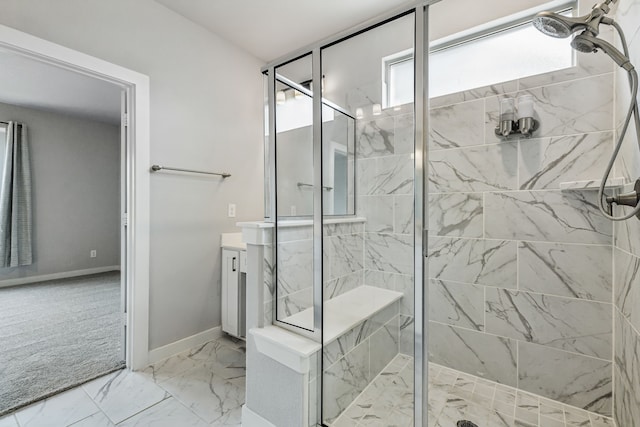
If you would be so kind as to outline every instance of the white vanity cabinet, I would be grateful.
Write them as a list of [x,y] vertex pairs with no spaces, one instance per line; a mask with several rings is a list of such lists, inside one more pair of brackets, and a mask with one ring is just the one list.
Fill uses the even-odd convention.
[[222,254],[222,296],[221,314],[222,316],[222,330],[232,336],[244,338],[246,333],[246,273],[247,269],[246,252],[246,247],[241,240],[241,233],[224,233],[221,240]]

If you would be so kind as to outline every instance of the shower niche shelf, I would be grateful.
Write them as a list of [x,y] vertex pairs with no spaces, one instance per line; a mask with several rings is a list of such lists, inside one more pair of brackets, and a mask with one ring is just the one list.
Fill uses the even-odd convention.
[[[602,181],[598,179],[599,180],[589,180],[573,181],[561,182],[559,186],[561,191],[582,191],[589,190],[598,191]],[[610,189],[620,189],[624,186],[625,182],[625,178],[614,178],[609,180],[605,186],[605,188]]]

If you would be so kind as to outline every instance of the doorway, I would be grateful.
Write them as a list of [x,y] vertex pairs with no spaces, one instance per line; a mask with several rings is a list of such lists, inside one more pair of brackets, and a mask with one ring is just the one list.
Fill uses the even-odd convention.
[[[117,158],[119,173],[118,197],[115,212],[117,250],[121,255],[116,257],[121,270],[117,295],[118,316],[117,320],[120,347],[118,356],[121,363],[131,369],[138,369],[146,366],[148,358],[148,291],[149,245],[148,241],[149,193],[148,167],[149,163],[149,119],[148,78],[137,73],[0,25],[0,47],[14,55],[88,79],[93,79],[117,89],[118,118],[117,135],[120,140]],[[97,259],[105,253],[93,247],[86,254],[89,259]],[[76,384],[65,384],[56,390],[52,390],[34,398],[41,398]],[[31,357],[37,360],[44,356],[36,351]],[[19,279],[26,280],[27,274],[22,274],[14,285],[20,284]],[[38,260],[40,254],[36,251],[34,260]],[[87,269],[100,275],[104,272]],[[25,405],[28,401],[17,405]]]

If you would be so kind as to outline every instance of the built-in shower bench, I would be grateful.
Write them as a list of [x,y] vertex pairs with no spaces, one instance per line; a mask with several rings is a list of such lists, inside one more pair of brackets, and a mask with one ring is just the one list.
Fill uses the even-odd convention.
[[[323,319],[323,343],[327,345],[364,322],[372,318],[378,313],[402,299],[402,293],[385,289],[363,285],[324,302]],[[309,308],[281,320],[286,323],[296,325],[313,325],[313,308]]]

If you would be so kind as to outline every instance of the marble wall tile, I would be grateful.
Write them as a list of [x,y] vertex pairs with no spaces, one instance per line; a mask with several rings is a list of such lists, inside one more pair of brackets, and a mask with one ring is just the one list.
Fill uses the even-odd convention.
[[397,315],[371,335],[370,340],[370,374],[372,378],[379,374],[385,366],[386,366],[395,358],[399,351],[399,315]]
[[[536,137],[567,135],[612,130],[612,122],[611,113],[613,106],[613,73],[605,74],[522,91],[508,96],[517,96],[523,94],[531,94],[534,98],[535,114],[540,123],[540,128],[535,132]],[[498,140],[494,132],[495,127],[498,122],[500,97],[486,98],[485,129],[487,143]]]
[[370,121],[358,120],[356,127],[356,150],[360,158],[369,158],[382,156],[386,156],[394,154],[394,118],[383,116]]
[[539,242],[518,242],[519,289],[546,294],[608,302],[612,302],[612,248],[608,246],[598,246]]
[[370,286],[386,289],[395,290],[395,278],[400,274],[382,271],[372,270],[367,269],[364,273],[364,284]]
[[607,416],[611,414],[612,383],[611,376],[611,362],[571,353],[547,347],[520,341],[518,345],[518,385],[520,389],[568,404]]
[[[277,319],[282,320],[292,315],[296,314],[313,306],[313,299],[312,288],[310,287],[299,291],[297,291],[277,298],[276,311]],[[309,328],[309,325],[302,325],[301,323],[300,327]]]
[[499,240],[465,239],[441,237],[431,237],[429,244],[429,274],[431,278],[477,284],[481,284],[506,288],[516,289],[517,281],[516,242]]
[[412,316],[400,315],[400,337],[399,350],[401,354],[410,355],[412,356],[414,353],[414,317]]
[[514,291],[488,287],[486,291],[486,331],[497,335],[534,343],[608,360],[612,358],[612,317],[611,304],[568,298]]
[[414,247],[413,236],[409,235],[366,233],[365,264],[367,269],[405,274],[413,274],[413,259]]
[[479,145],[484,143],[483,131],[484,125],[484,99],[480,99],[472,101],[435,108],[430,109],[429,149],[432,150],[463,147],[464,146]]
[[431,192],[467,192],[501,190],[515,190],[517,186],[517,143],[503,143],[467,148],[435,151],[430,154],[429,165],[429,184]]
[[558,189],[561,182],[600,179],[604,172],[613,149],[613,132],[599,132],[595,133],[546,138],[540,138],[520,141],[519,164],[519,189]]
[[348,274],[336,279],[325,281],[324,288],[324,294],[323,294],[325,301],[340,295],[364,284],[364,272],[361,270]]
[[[357,234],[365,232],[365,222],[342,222],[340,223],[325,223],[323,226],[323,233],[325,237],[344,235]],[[332,219],[329,215],[328,219]],[[327,219],[326,217],[322,219]]]
[[394,196],[394,232],[398,234],[412,234],[415,232],[414,227],[414,195],[400,195],[398,196]]
[[278,243],[277,264],[277,291],[279,297],[285,295],[311,287],[313,278],[313,244],[312,240],[300,240],[290,242]]
[[490,238],[546,241],[577,243],[610,244],[612,235],[612,223],[602,216],[597,207],[594,192],[585,191],[581,192],[575,191],[569,192],[551,191],[537,192],[522,191],[506,193],[485,193],[485,236]]
[[337,362],[325,369],[323,377],[324,384],[323,391],[323,413],[324,421],[329,423],[340,415],[362,391],[371,380],[369,369],[369,340],[366,340]]
[[640,258],[631,255],[626,252],[616,248],[614,251],[614,263],[615,267],[614,280],[614,291],[615,305],[636,329],[640,329]]
[[413,194],[414,163],[409,154],[405,154],[369,159],[362,159],[357,162],[357,174],[356,193],[360,195]]
[[[633,219],[625,221],[619,221],[614,224],[615,230],[615,246],[628,252],[636,256],[640,257],[640,221]],[[615,214],[621,214],[618,210]]]
[[380,196],[362,196],[357,198],[357,209],[358,215],[367,218],[365,227],[367,232],[393,232],[394,224],[394,196],[388,195]]
[[482,193],[433,193],[429,195],[429,229],[431,234],[442,236],[479,238],[483,237],[483,197]]
[[413,275],[395,275],[393,289],[403,294],[403,296],[400,302],[400,313],[405,315],[414,316],[415,306],[414,307],[415,288],[415,284]]
[[615,333],[614,380],[615,387],[614,404],[615,404],[614,415],[618,426],[622,426],[633,425],[640,417],[640,389],[638,386],[640,383],[640,337],[623,315],[616,309]]
[[414,126],[413,113],[409,114],[405,114],[394,116],[394,150],[395,154],[405,154],[414,152]]
[[440,96],[429,98],[431,108],[437,108],[442,106],[454,104],[497,95],[516,91],[518,88],[518,81],[516,80],[507,82],[503,82],[492,85]]
[[313,236],[313,229],[311,225],[306,225],[302,226],[291,227],[277,226],[277,242],[280,243],[296,241],[301,240],[311,240]]
[[363,234],[347,234],[324,238],[324,245],[323,249],[327,255],[326,261],[324,265],[325,276],[325,280],[335,279],[354,272],[362,270],[364,266],[364,238]]
[[433,321],[429,323],[429,361],[443,365],[504,384],[516,387],[517,382],[516,363],[516,342],[510,339],[499,337],[456,327],[444,325]]
[[432,279],[429,283],[429,319],[450,325],[458,326],[481,331],[484,329],[484,287],[473,285]]

